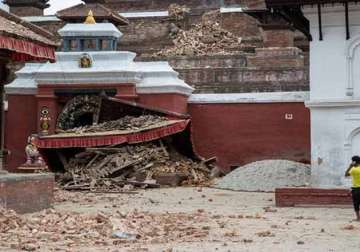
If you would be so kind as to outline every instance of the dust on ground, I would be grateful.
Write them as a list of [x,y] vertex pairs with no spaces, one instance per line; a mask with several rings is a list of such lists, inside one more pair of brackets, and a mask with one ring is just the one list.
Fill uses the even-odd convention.
[[[56,235],[57,239],[49,242],[44,239],[43,243],[34,238],[42,236],[33,231],[26,232],[16,235],[15,231],[20,229],[14,228],[12,236],[5,232],[0,233],[0,251],[17,251],[21,250],[44,251],[135,251],[167,252],[214,251],[293,251],[359,251],[360,247],[359,231],[360,223],[350,221],[354,218],[352,207],[336,208],[275,208],[274,203],[274,193],[259,193],[237,192],[207,188],[193,187],[160,189],[143,190],[133,194],[98,194],[57,191],[55,208],[47,212],[24,215],[19,223],[27,223],[26,228],[40,216],[47,221],[48,214],[54,215],[58,226],[68,225],[79,233],[74,235],[69,230],[64,229]],[[120,239],[112,234],[115,229],[135,235],[124,239]],[[20,244],[30,241],[34,242],[35,246]],[[18,240],[19,244],[9,243],[10,239]],[[79,224],[74,226],[74,221]]]

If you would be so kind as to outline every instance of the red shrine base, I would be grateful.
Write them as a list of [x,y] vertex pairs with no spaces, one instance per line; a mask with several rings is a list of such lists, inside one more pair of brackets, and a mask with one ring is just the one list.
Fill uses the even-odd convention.
[[54,178],[53,174],[10,174],[0,175],[0,207],[14,210],[18,213],[29,213],[39,211],[51,207],[53,200]]
[[349,189],[330,189],[308,188],[276,188],[275,193],[276,207],[290,207],[302,205],[314,206],[335,205],[352,205],[351,193]]

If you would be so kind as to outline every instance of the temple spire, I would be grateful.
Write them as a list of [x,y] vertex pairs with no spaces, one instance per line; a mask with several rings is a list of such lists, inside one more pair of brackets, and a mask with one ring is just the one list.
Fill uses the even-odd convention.
[[93,14],[92,10],[91,9],[88,13],[88,15],[84,23],[87,24],[96,24],[96,21]]

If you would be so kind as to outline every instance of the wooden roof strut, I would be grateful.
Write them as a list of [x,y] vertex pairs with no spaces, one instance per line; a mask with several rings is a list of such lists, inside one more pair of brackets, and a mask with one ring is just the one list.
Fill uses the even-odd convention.
[[348,2],[345,2],[345,17],[346,33],[346,39],[349,40],[350,38],[349,22],[349,13]]
[[321,4],[319,3],[317,4],[318,14],[319,30],[319,40],[322,41],[323,39],[322,23],[321,7]]

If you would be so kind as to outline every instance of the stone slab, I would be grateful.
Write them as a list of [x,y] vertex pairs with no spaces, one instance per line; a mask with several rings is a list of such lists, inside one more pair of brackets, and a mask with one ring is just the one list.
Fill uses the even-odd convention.
[[173,186],[173,187],[180,186],[182,182],[188,178],[189,177],[184,174],[178,173],[174,173],[170,174],[167,174],[155,176],[155,179],[160,185]]
[[334,205],[339,206],[350,205],[352,204],[351,193],[349,189],[330,189],[316,188],[277,188],[275,191],[275,199],[277,207],[292,207],[301,205],[320,206],[325,206],[329,205],[334,206]]
[[16,212],[21,214],[26,213],[30,213],[42,210],[51,207],[53,202],[54,176],[53,174],[14,174],[10,173],[5,175],[0,175],[0,206],[5,208],[15,210]]

